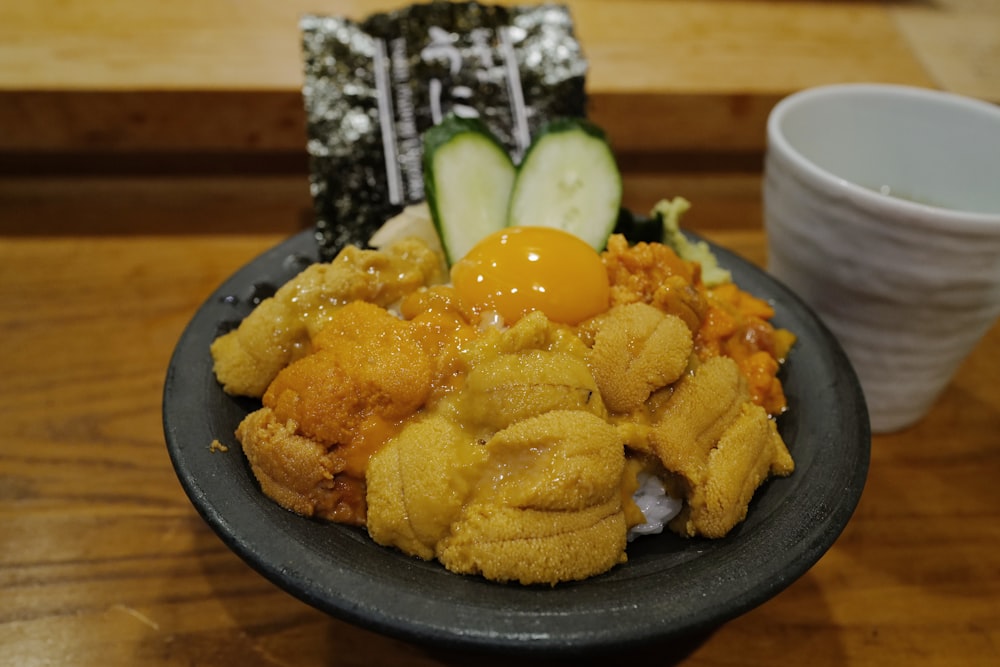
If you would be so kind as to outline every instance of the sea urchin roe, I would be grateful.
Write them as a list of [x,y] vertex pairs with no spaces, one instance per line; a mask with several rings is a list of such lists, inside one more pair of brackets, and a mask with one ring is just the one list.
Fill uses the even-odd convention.
[[766,302],[740,289],[734,283],[727,283],[707,290],[708,309],[696,337],[696,346],[701,357],[726,356],[736,361],[748,382],[753,401],[764,408],[770,414],[780,414],[787,406],[787,401],[777,374],[795,339],[795,335],[785,329],[776,329],[769,320],[774,316],[774,309]]
[[683,320],[695,335],[695,351],[702,360],[715,356],[728,356],[735,360],[749,383],[752,400],[773,415],[781,413],[788,405],[777,373],[794,340],[794,335],[785,330],[775,328],[770,322],[775,313],[769,304],[740,289],[735,283],[725,283],[709,288],[701,280],[699,265],[681,259],[670,247],[655,243],[640,243],[630,247],[623,236],[615,235],[609,239],[608,248],[602,256],[611,282],[612,303],[617,304],[640,302],[650,304]]
[[433,402],[459,385],[467,368],[460,354],[478,334],[478,330],[470,324],[473,315],[464,309],[452,286],[438,285],[429,288],[417,290],[404,298],[400,305],[400,316],[409,323],[411,334],[433,361],[432,395],[428,401]]
[[602,256],[611,286],[611,300],[613,305],[641,302],[655,306],[667,313],[681,318],[693,332],[697,330],[705,311],[704,288],[700,278],[700,269],[697,264],[683,260],[668,246],[657,243],[640,243],[630,246],[623,235],[612,235]]
[[390,305],[358,301],[339,307],[311,340],[311,354],[282,368],[263,396],[263,408],[246,416],[236,433],[265,494],[300,514],[366,526],[374,540],[422,558],[435,558],[451,570],[503,581],[551,584],[601,573],[625,559],[626,533],[648,518],[630,498],[642,486],[627,458],[643,457],[643,472],[661,478],[664,494],[684,500],[684,509],[669,525],[679,534],[720,536],[741,520],[752,492],[770,474],[790,474],[793,463],[764,407],[775,410],[781,387],[774,374],[792,336],[770,326],[770,307],[734,287],[709,291],[700,281],[698,270],[655,243],[634,250],[614,239],[600,267],[618,292],[616,304],[577,326],[555,323],[542,309],[531,309],[503,327],[482,327],[454,286],[416,286]]
[[263,404],[273,409],[278,419],[283,421],[294,420],[302,434],[329,445],[352,446],[360,431],[379,432],[387,430],[384,425],[399,422],[409,416],[425,402],[431,390],[432,371],[431,360],[410,334],[409,326],[378,306],[360,301],[342,307],[314,340],[315,352],[293,363],[281,371],[268,388],[263,398]]
[[369,530],[374,540],[423,558],[436,558],[453,571],[527,583],[549,583],[586,577],[608,569],[623,559],[626,530],[620,491],[625,453],[616,429],[607,420],[607,414],[585,362],[586,349],[564,326],[553,323],[536,311],[505,330],[489,329],[473,342],[463,357],[471,362],[467,379],[460,389],[427,408],[372,458],[369,470]]
[[236,435],[263,493],[283,507],[304,516],[313,516],[326,520],[355,525],[364,525],[366,518],[364,479],[345,474],[346,462],[340,455],[337,448],[331,448],[296,432],[296,425],[294,421],[283,422],[276,419],[271,408],[264,407],[247,415],[236,428]]
[[340,307],[354,301],[364,301],[386,307],[419,287],[443,282],[440,256],[417,239],[404,239],[384,251],[364,250],[347,245],[333,261],[311,265],[278,289],[273,296],[263,300],[236,328],[216,338],[210,347],[216,377],[227,394],[259,398],[281,369],[311,351],[311,338],[324,328]]
[[602,318],[593,339],[593,345],[588,359],[591,372],[609,409],[624,413],[632,412],[640,408],[654,392],[675,382],[688,366],[693,347],[692,333],[680,318],[666,313],[642,302],[616,306]]

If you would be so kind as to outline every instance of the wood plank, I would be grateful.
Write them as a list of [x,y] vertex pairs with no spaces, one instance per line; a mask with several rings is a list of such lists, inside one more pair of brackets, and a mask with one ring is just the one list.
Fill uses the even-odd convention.
[[[6,65],[0,72],[0,90],[299,90],[302,80],[298,18],[306,12],[357,17],[408,4],[397,0],[339,1],[290,0],[282,3],[248,0],[237,5],[221,0],[184,0],[168,3],[134,3],[127,0],[89,0],[67,3],[56,0],[37,0],[31,3],[8,4],[0,12],[0,58]],[[568,0],[580,40],[592,65],[592,83],[596,93],[627,91],[775,92],[815,83],[818,77],[899,80],[923,79],[922,70],[897,32],[882,2],[850,2],[730,0],[708,3],[691,0]],[[501,0],[497,4],[518,5],[524,2]]]
[[[0,151],[150,152],[166,150],[301,151],[304,143],[298,17],[308,11],[359,17],[404,3],[379,1],[327,2],[253,0],[236,5],[220,0],[184,0],[168,3],[136,3],[125,0],[84,0],[72,3],[40,0],[29,3],[6,3],[0,10],[0,124],[16,131],[0,132]],[[589,84],[593,117],[608,129],[620,150],[652,152],[695,149],[761,149],[765,116],[778,97],[803,87],[838,81],[882,81],[927,86],[934,85],[881,2],[794,2],[746,0],[708,3],[678,0],[569,0],[579,37],[591,65]]]

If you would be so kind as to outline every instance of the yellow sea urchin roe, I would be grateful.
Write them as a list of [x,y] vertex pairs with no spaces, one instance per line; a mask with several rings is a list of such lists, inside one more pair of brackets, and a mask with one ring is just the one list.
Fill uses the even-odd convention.
[[574,325],[608,309],[610,296],[607,273],[598,253],[578,237],[559,229],[538,227],[509,227],[486,237],[452,267],[451,278],[459,297],[467,307],[477,313],[496,312],[509,324],[530,312],[539,310],[554,322]]

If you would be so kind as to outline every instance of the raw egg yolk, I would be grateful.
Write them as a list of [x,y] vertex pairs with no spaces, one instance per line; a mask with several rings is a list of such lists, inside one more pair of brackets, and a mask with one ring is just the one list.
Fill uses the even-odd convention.
[[541,311],[553,322],[574,325],[609,309],[610,288],[606,269],[598,253],[585,242],[570,233],[554,228],[520,226],[505,228],[483,239],[451,268],[451,279],[460,300],[476,313],[496,312],[508,325],[535,309]]

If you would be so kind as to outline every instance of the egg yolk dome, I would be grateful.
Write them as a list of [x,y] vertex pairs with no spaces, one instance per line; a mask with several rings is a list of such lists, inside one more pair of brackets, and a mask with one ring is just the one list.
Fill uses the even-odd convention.
[[609,309],[610,288],[606,269],[598,253],[580,238],[557,228],[520,226],[505,228],[484,238],[451,268],[451,280],[461,301],[476,313],[496,312],[508,325],[535,309],[541,311],[552,321],[574,325]]

